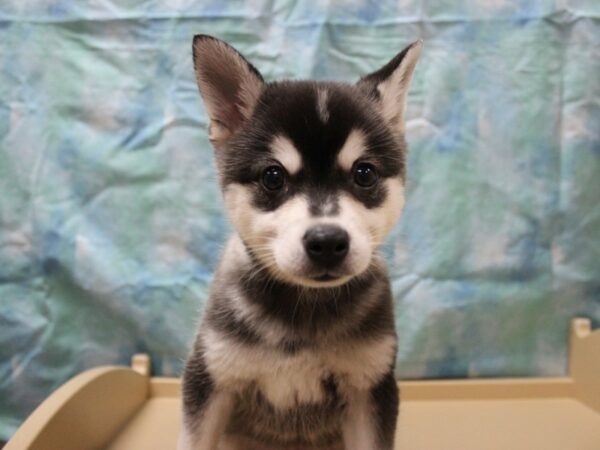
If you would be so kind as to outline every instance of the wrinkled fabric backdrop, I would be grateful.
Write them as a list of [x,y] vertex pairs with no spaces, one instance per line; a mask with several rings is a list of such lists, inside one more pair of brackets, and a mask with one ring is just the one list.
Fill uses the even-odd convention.
[[0,11],[0,438],[7,438],[40,401],[70,377],[92,366],[127,363],[134,352],[149,352],[155,374],[179,375],[228,227],[223,211],[206,131],[206,118],[192,70],[191,41],[195,33],[215,34],[237,47],[271,80],[280,77],[353,80],[377,68],[417,37],[426,42],[409,95],[407,138],[410,145],[408,199],[403,219],[383,249],[390,262],[400,342],[397,375],[406,378],[562,375],[566,372],[568,319],[580,314],[600,322],[600,3],[595,0],[347,1],[115,1],[1,0]]

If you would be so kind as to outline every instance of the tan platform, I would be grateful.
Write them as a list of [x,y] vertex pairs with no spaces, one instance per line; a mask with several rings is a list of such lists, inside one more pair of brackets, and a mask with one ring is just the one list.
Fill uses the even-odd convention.
[[[576,319],[572,321],[570,351],[570,377],[560,378],[505,379],[401,382],[402,399],[396,448],[406,450],[600,450],[600,330],[591,333],[590,320]],[[90,370],[77,376],[53,393],[27,420],[8,443],[5,450],[90,450],[94,449],[125,450],[174,450],[180,422],[180,383],[178,379],[149,377],[149,358],[144,355],[135,355],[131,368],[107,367]]]

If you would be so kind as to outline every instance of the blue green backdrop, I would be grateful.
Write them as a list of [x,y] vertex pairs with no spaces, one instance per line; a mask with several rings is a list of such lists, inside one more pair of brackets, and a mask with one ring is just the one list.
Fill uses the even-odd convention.
[[426,44],[409,97],[407,136],[410,145],[408,199],[404,217],[383,249],[391,265],[400,343],[397,372],[402,377],[448,377],[564,375],[568,320],[577,314],[600,321],[600,2],[594,0],[326,1],[262,0],[230,1],[2,0],[0,7],[0,438],[7,438],[41,400],[74,374],[100,364],[126,364],[134,352],[150,352],[155,374],[178,375],[189,346],[228,225],[224,218],[205,127],[207,121],[192,72],[191,39],[195,33],[210,33],[227,40],[249,57],[269,80],[282,77],[354,80],[381,65],[411,41],[422,37]]

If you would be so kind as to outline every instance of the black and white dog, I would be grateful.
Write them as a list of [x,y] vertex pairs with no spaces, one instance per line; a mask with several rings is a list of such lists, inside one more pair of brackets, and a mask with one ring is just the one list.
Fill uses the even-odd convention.
[[209,131],[226,206],[234,230],[220,262],[202,322],[183,377],[184,418],[179,450],[297,450],[304,449],[392,450],[399,402],[393,370],[397,345],[389,280],[377,248],[399,218],[404,202],[405,163],[404,114],[406,94],[423,43],[412,43],[383,67],[352,85],[333,82],[297,81],[265,82],[259,72],[236,50],[221,40],[200,34],[192,41],[195,72],[210,120]]

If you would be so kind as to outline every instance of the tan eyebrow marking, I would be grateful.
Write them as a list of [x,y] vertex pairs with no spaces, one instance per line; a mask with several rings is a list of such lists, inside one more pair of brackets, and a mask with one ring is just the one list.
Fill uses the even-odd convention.
[[358,129],[353,129],[349,134],[337,157],[338,164],[345,170],[350,170],[357,159],[363,154],[366,149],[366,137],[362,131]]
[[290,139],[283,135],[277,135],[270,144],[270,148],[275,159],[276,159],[281,163],[288,173],[295,174],[302,168],[302,160],[300,154]]

